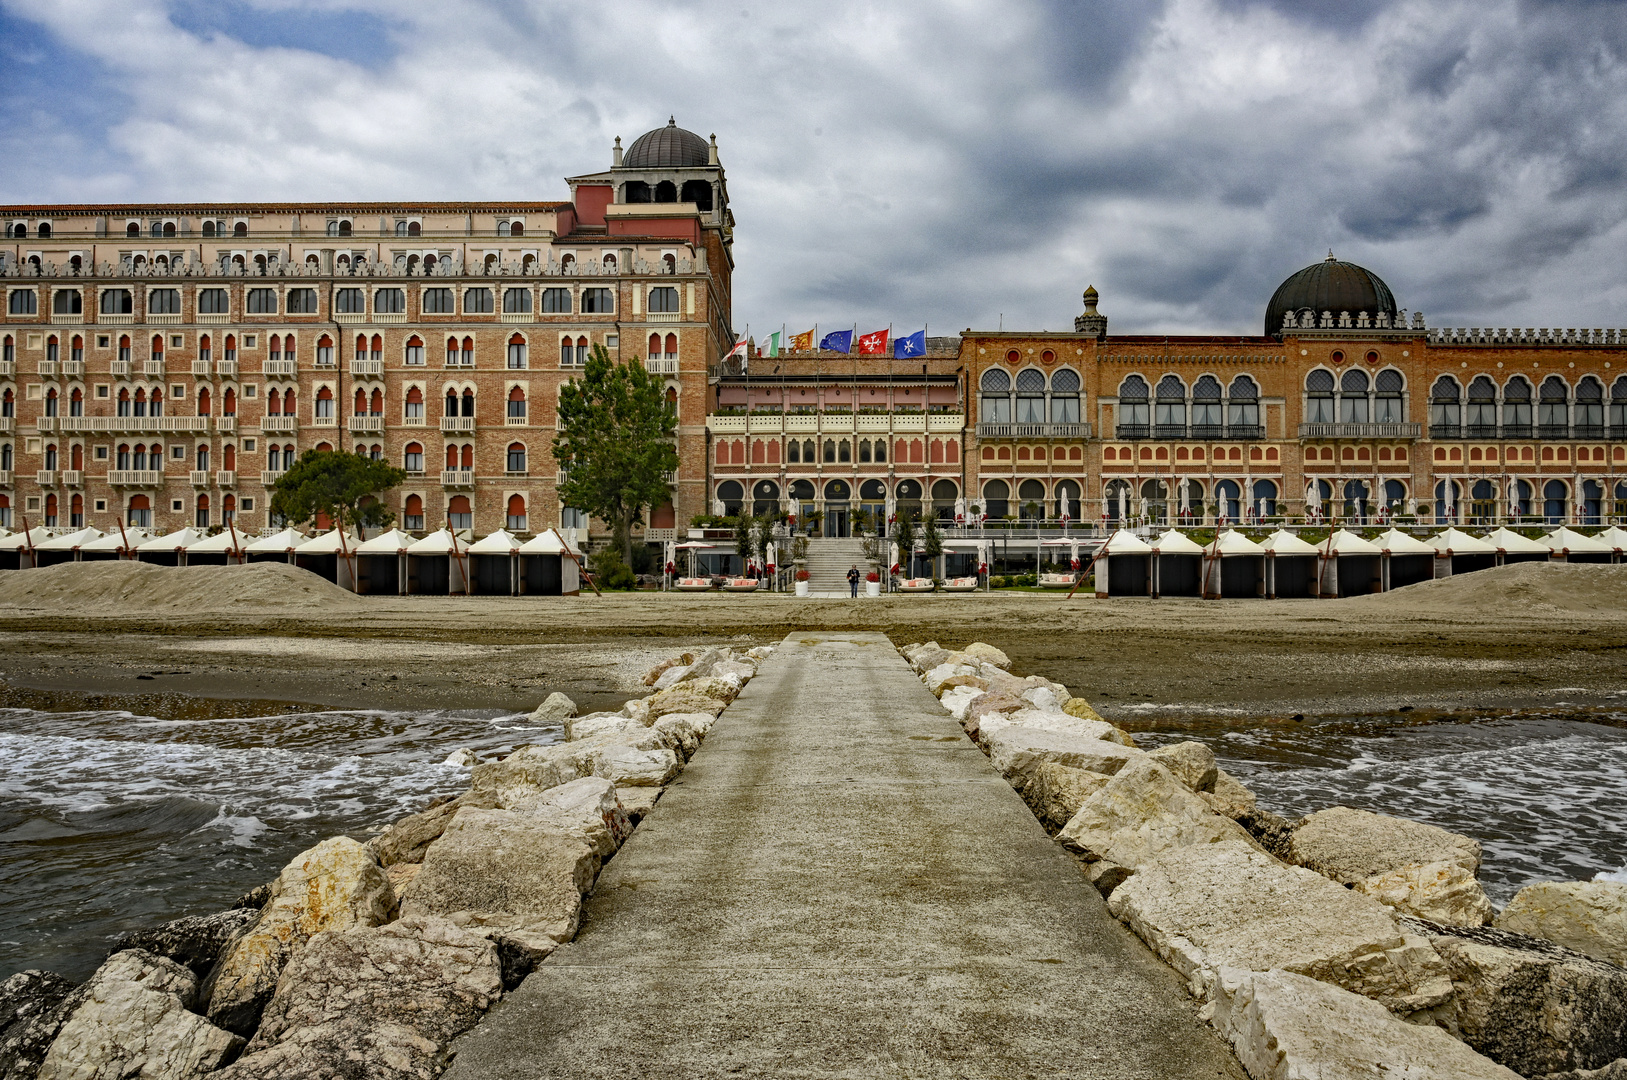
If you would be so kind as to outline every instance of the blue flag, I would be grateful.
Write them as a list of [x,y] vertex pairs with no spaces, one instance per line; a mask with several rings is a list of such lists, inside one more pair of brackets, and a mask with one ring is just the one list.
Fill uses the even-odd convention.
[[923,356],[925,349],[925,329],[910,335],[897,337],[894,341],[894,352],[895,358],[902,358]]
[[821,350],[833,351],[843,353],[849,353],[851,349],[852,330],[831,332],[822,338],[819,346]]

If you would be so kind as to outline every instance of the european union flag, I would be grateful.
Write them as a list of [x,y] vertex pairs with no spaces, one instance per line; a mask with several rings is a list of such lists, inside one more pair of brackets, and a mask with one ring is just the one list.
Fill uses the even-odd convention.
[[897,337],[894,342],[894,352],[895,358],[902,358],[923,356],[925,351],[925,329],[910,335]]
[[821,350],[833,351],[848,354],[851,350],[852,330],[830,332],[822,338],[819,346]]

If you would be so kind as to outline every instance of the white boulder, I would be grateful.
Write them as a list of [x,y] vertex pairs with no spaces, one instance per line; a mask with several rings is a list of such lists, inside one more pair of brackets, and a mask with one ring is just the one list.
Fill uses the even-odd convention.
[[577,707],[573,700],[563,693],[553,692],[531,713],[530,722],[535,725],[562,724],[566,719],[575,715]]
[[1398,869],[1358,880],[1350,887],[1405,914],[1425,919],[1438,924],[1454,926],[1483,926],[1494,917],[1494,908],[1474,874],[1458,863],[1441,861],[1424,864],[1409,864]]
[[578,779],[515,803],[505,808],[528,815],[536,821],[564,831],[575,831],[590,841],[602,860],[609,859],[632,831],[632,824],[619,800],[617,786],[603,777],[591,776]]
[[1007,654],[995,647],[982,642],[973,642],[961,650],[967,655],[1005,670],[1009,669],[1011,661]]
[[[1126,765],[1112,774],[1107,782],[1089,796],[1057,835],[1061,844],[1092,862],[1103,861],[1131,871],[1173,849],[1233,842],[1252,847],[1253,841],[1236,822],[1213,812],[1208,805],[1158,762],[1142,752],[1103,743],[1126,755]],[[1108,890],[1118,882],[1107,881]]]
[[1218,769],[1214,753],[1205,745],[1192,741],[1184,741],[1163,746],[1148,752],[1149,756],[1157,760],[1167,768],[1193,792],[1199,793],[1212,791],[1218,778]]
[[1540,882],[1521,889],[1496,920],[1499,928],[1544,939],[1591,957],[1627,968],[1627,884],[1607,881]]

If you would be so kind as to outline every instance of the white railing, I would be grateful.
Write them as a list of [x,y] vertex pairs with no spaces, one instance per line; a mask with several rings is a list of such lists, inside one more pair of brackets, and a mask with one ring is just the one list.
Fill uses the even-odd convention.
[[131,362],[127,361],[114,360],[110,362],[110,375],[115,378],[129,379],[131,370]]
[[680,312],[647,312],[644,319],[649,322],[677,322],[683,320],[683,314]]
[[196,323],[204,325],[221,325],[226,324],[232,321],[230,313],[200,313],[195,316]]
[[475,487],[474,472],[470,470],[454,469],[456,470],[444,470],[441,475],[441,482],[443,486],[454,487]]
[[312,426],[319,428],[337,428],[337,416],[330,415],[328,416],[314,416],[312,422]]
[[57,377],[58,371],[58,361],[42,360],[38,366],[38,373],[42,378],[53,379]]
[[383,360],[378,360],[352,358],[349,367],[350,374],[354,377],[378,378],[383,376]]
[[237,430],[237,420],[236,416],[223,416],[216,419],[216,429],[219,433],[228,435],[235,434]]
[[299,425],[298,417],[289,415],[273,416],[267,416],[261,419],[260,430],[266,434],[297,434]]
[[63,378],[76,378],[83,377],[85,369],[84,361],[80,360],[67,360],[61,362],[61,370]]
[[443,433],[474,433],[476,417],[453,417],[447,416],[441,418],[440,427]]
[[182,315],[177,313],[148,313],[145,319],[148,324],[178,324],[182,322]]
[[193,377],[207,377],[211,375],[211,361],[202,359],[194,359],[191,364]]
[[13,470],[0,470],[0,487],[11,487],[13,484]]
[[43,469],[36,472],[36,484],[41,487],[52,487],[56,486],[57,480],[57,470],[45,470]]
[[373,434],[382,435],[384,431],[384,418],[380,416],[354,416],[349,419],[348,429],[353,433],[362,434]]
[[36,430],[41,434],[46,434],[53,433],[57,430],[58,422],[58,418],[42,416],[36,419]]
[[261,483],[263,487],[272,488],[280,477],[287,471],[285,470],[261,470]]
[[646,370],[651,374],[662,375],[675,375],[679,374],[678,359],[666,359],[646,358],[645,363]]
[[0,417],[0,434],[10,434],[14,431],[15,423],[14,417]]
[[134,323],[135,319],[133,313],[99,313],[96,320],[98,324],[109,325],[128,325]]
[[221,377],[228,378],[235,378],[237,375],[237,361],[234,359],[224,359],[216,361],[217,372]]
[[52,314],[50,323],[58,325],[70,325],[81,324],[85,321],[82,313],[77,313],[73,314]]
[[294,377],[297,373],[297,362],[293,360],[268,360],[263,363],[262,372],[266,377],[281,378]]
[[163,486],[165,479],[165,473],[160,470],[110,470],[108,474],[108,484],[116,486],[132,486],[155,487]]
[[236,470],[221,470],[216,472],[215,477],[216,485],[223,488],[236,486]]
[[64,486],[71,487],[83,487],[83,470],[64,470],[62,473],[62,482]]
[[151,378],[163,378],[166,372],[164,361],[148,359],[143,364],[143,371],[145,376]]
[[210,472],[207,470],[192,470],[190,474],[190,483],[196,487],[205,487],[209,486],[210,480]]

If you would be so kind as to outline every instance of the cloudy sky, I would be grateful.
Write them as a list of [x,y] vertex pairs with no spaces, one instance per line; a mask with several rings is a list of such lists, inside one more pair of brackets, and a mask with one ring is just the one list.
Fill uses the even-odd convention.
[[1627,5],[1617,0],[1103,0],[901,0],[897,3],[514,0],[0,0],[1,202],[212,200],[564,198],[563,176],[607,167],[611,145],[667,121],[718,137],[737,221],[736,327],[881,326],[1070,328],[1084,286],[1095,284],[1115,332],[1260,332],[1264,306],[1279,280],[1332,250],[1384,276],[1401,302],[1438,325],[1625,326],[1627,317]]

